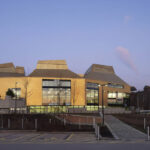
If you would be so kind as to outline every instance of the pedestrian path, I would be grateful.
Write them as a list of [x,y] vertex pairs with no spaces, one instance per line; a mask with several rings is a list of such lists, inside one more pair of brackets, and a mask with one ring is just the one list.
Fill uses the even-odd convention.
[[147,136],[142,132],[124,123],[118,119],[111,115],[105,115],[105,121],[106,123],[112,131],[117,138],[121,140],[130,141],[142,140],[146,140]]
[[120,107],[116,107],[118,108],[114,107],[115,108],[111,107],[107,107],[106,109],[105,107],[105,114],[109,114],[107,115],[114,114],[129,114],[132,112],[129,110],[124,109],[126,108]]

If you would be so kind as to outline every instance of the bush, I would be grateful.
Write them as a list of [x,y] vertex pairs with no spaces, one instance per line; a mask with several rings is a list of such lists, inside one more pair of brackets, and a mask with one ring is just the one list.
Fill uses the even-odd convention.
[[16,97],[15,96],[14,91],[13,93],[12,89],[8,89],[8,92],[7,90],[6,95],[11,97],[12,98]]

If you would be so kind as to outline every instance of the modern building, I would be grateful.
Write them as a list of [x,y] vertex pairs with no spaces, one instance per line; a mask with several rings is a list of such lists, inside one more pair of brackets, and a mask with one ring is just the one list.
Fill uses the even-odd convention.
[[130,86],[115,74],[115,72],[112,66],[106,66],[102,65],[94,64],[88,69],[84,75],[80,75],[73,72],[69,69],[65,60],[49,60],[45,61],[38,61],[36,68],[32,73],[25,77],[25,72],[23,67],[14,67],[13,63],[1,64],[0,67],[0,99],[5,100],[6,98],[6,92],[9,88],[13,90],[17,98],[23,98],[26,100],[26,104],[28,108],[36,110],[36,109],[41,108],[45,110],[50,108],[50,106],[67,106],[62,109],[75,107],[88,109],[88,107],[97,107],[102,105],[102,102],[105,106],[115,104],[123,104],[123,98],[128,97],[130,90]]

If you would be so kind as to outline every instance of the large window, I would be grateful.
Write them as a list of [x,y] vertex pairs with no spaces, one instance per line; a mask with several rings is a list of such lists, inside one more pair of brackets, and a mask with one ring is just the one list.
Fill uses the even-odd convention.
[[86,86],[86,97],[87,105],[98,105],[99,103],[99,88],[98,84],[94,83],[87,83]]
[[109,92],[108,95],[108,105],[119,105],[117,104],[121,105],[119,104],[123,105],[124,101],[123,102],[124,98],[127,98],[128,96],[129,95],[125,93],[113,92]]
[[43,80],[43,105],[69,105],[71,104],[70,100],[71,102],[71,81],[65,80]]
[[116,99],[117,97],[117,93],[113,92],[109,92],[108,95],[108,99]]

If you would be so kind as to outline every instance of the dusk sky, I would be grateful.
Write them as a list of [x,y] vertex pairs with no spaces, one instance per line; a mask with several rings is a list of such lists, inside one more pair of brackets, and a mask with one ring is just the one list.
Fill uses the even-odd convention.
[[113,66],[117,74],[130,85],[136,86],[139,90],[143,89],[144,85],[150,85],[150,0],[0,0],[0,63],[13,62],[15,65],[24,66],[29,74],[36,66],[37,61],[40,60],[66,59],[68,65],[71,70],[77,73],[85,73],[89,66],[94,63],[96,64],[111,65]]

